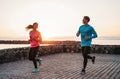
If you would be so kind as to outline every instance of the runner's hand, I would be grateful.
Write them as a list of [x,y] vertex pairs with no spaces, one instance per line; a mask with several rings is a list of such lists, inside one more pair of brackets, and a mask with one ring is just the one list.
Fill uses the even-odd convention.
[[89,39],[88,36],[85,36],[84,39],[87,40]]

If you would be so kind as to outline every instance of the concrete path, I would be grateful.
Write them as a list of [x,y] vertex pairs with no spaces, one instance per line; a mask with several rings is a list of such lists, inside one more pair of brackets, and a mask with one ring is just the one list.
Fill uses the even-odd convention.
[[0,79],[120,79],[120,55],[101,54],[90,54],[96,56],[96,63],[94,64],[92,64],[91,60],[89,60],[88,65],[86,71],[87,73],[85,75],[81,75],[80,72],[81,72],[83,59],[81,54],[79,53],[58,53],[60,54],[55,54],[46,56],[42,56],[43,61],[42,62],[42,66],[39,67],[39,70],[41,70],[37,73],[32,73],[31,71],[33,68],[33,63],[31,61],[27,60],[25,60],[13,62],[2,64],[0,64]]

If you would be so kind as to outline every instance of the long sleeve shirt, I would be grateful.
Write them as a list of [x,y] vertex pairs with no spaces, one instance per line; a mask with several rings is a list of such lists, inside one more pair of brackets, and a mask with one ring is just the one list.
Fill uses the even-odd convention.
[[[87,46],[91,46],[92,39],[97,37],[97,34],[93,27],[88,24],[89,25],[82,25],[80,26],[78,31],[81,35],[81,45],[82,47]],[[86,35],[88,38],[88,40],[85,40]]]

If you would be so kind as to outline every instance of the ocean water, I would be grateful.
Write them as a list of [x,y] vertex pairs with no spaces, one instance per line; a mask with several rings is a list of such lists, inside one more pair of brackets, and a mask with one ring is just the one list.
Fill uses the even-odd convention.
[[106,45],[120,45],[120,37],[97,37],[99,38],[93,39],[93,44]]
[[92,42],[92,44],[105,45],[120,45],[120,39],[93,39]]
[[[105,45],[120,45],[120,37],[99,37],[97,38],[96,38],[92,40],[92,44]],[[80,41],[81,38],[79,37],[73,36],[75,37],[64,37],[52,38],[53,41],[53,39],[56,40],[61,40],[59,41],[68,40],[70,41],[71,40],[75,41],[73,40],[78,41]]]
[[[100,37],[92,40],[92,44],[103,45],[120,45],[120,37]],[[31,45],[27,44],[0,44],[0,49],[14,48],[24,47],[28,47]],[[69,40],[75,40],[78,41],[80,38],[77,38],[78,39],[76,40],[77,39],[75,38],[69,38]],[[61,41],[66,40],[68,40],[64,38],[65,39],[61,39],[59,38],[59,40],[63,40]],[[54,39],[57,40],[58,40],[58,39]],[[42,46],[44,45],[43,43]],[[47,45],[49,44],[44,44]]]
[[4,49],[13,48],[25,47],[29,47],[31,45],[27,44],[0,44],[0,49]]
[[[2,49],[15,48],[28,47],[30,47],[30,44],[0,44],[0,51]],[[41,44],[41,46],[48,46],[50,44]]]

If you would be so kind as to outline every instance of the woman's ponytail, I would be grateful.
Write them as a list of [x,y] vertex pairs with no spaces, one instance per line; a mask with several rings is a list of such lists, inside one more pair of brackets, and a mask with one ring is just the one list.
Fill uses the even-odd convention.
[[33,27],[33,25],[28,25],[26,28],[26,30],[32,29]]

